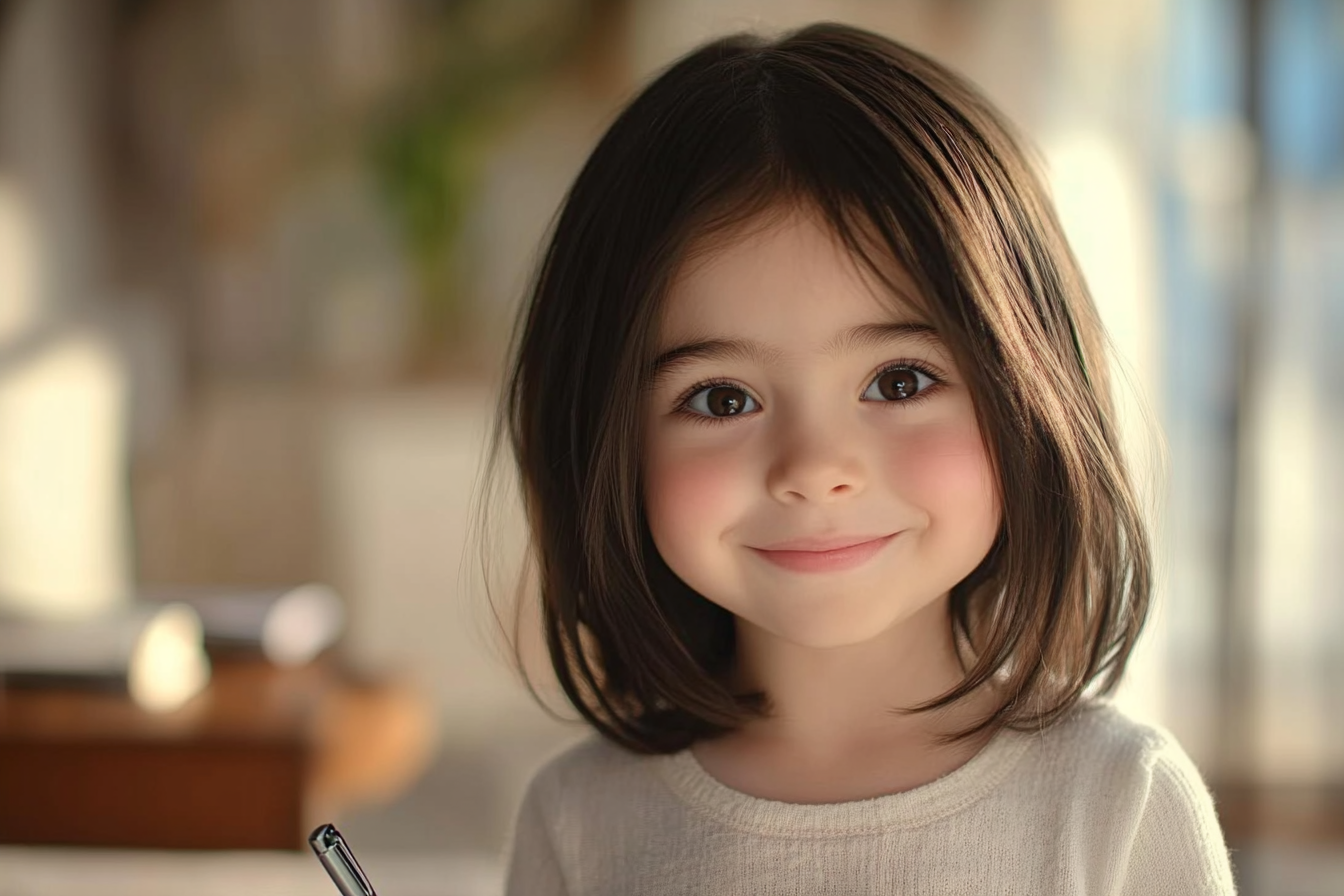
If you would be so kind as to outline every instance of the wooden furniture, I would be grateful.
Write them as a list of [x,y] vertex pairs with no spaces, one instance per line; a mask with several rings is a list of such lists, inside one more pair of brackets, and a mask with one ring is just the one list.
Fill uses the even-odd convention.
[[390,799],[423,772],[431,753],[434,727],[427,699],[400,681],[356,681],[325,659],[298,669],[281,669],[257,660],[216,660],[211,686],[180,710],[162,716],[145,713],[120,694],[78,690],[0,689],[0,843],[205,849],[301,849],[311,828],[357,803]]
[[1344,786],[1327,782],[1297,785],[1237,782],[1213,780],[1211,789],[1228,844],[1234,850],[1269,844],[1338,849],[1344,842]]

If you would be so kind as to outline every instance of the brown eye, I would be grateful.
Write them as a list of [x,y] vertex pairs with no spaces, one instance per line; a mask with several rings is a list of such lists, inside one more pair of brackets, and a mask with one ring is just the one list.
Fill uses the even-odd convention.
[[903,366],[889,369],[879,374],[870,386],[864,396],[867,400],[898,402],[912,398],[935,382],[931,376],[913,367]]
[[686,403],[686,408],[702,416],[718,418],[735,416],[755,409],[756,401],[742,389],[730,386],[712,386],[695,393]]

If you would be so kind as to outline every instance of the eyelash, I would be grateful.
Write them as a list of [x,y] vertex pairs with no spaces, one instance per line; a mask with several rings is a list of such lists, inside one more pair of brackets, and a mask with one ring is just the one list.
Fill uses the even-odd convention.
[[[890,407],[905,407],[922,402],[941,390],[947,381],[944,376],[924,362],[910,359],[902,359],[887,363],[877,370],[868,381],[869,385],[888,372],[903,369],[913,370],[926,376],[932,381],[931,385],[921,390],[911,397],[900,401],[885,401],[873,403]],[[740,415],[718,417],[699,414],[688,409],[690,400],[706,389],[719,388],[730,388],[751,394],[737,382],[717,378],[699,382],[685,390],[677,400],[673,410],[676,415],[689,419],[693,422],[714,425],[730,422]]]

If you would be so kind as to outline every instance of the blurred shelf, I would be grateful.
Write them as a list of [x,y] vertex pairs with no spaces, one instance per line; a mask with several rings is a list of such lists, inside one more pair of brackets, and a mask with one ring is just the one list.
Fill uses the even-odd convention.
[[1285,784],[1215,781],[1210,784],[1227,842],[1234,849],[1264,844],[1305,847],[1329,847],[1337,850],[1344,846],[1344,784],[1329,782],[1314,784]]
[[391,800],[427,768],[435,729],[428,699],[401,680],[356,681],[325,659],[297,669],[277,668],[259,660],[217,660],[210,687],[178,711],[159,715],[144,712],[120,694],[70,689],[0,689],[0,843],[202,849],[299,849],[313,826],[361,804]]

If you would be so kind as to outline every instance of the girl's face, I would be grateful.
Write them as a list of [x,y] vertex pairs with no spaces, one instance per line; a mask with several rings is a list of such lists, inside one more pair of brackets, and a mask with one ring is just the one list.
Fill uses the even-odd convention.
[[[644,398],[644,496],[653,539],[666,564],[690,587],[764,633],[801,646],[834,647],[864,642],[892,629],[941,598],[984,559],[996,535],[1001,517],[996,479],[978,429],[972,398],[948,350],[912,305],[887,296],[818,219],[797,213],[736,239],[687,267],[673,285],[661,324],[655,378]],[[909,278],[893,268],[892,282],[908,285]]]

